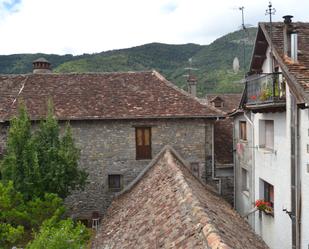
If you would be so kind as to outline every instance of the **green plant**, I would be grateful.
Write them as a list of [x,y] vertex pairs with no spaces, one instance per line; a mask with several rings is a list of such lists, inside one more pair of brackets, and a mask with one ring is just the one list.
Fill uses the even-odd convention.
[[52,218],[44,222],[39,232],[35,234],[34,240],[29,243],[26,248],[29,249],[39,249],[43,248],[50,249],[79,249],[86,248],[87,242],[90,237],[90,233],[86,227],[80,223],[75,224],[71,219],[62,220],[57,222]]
[[33,135],[31,132],[31,123],[23,104],[19,108],[19,115],[12,120],[9,131],[7,146],[7,154],[5,155],[0,168],[4,181],[12,180],[17,191],[21,192],[26,200],[30,200],[36,197],[44,198],[45,193],[54,193],[65,199],[73,189],[81,189],[86,185],[87,174],[82,170],[78,168],[79,150],[75,147],[70,127],[67,123],[63,136],[60,135],[60,129],[57,120],[54,118],[52,104],[49,102],[48,113],[46,119],[41,121],[39,127]]

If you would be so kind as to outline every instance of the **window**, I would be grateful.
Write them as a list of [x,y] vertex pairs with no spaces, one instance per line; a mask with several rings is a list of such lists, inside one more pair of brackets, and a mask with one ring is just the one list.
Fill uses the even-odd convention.
[[216,107],[223,107],[223,102],[219,100],[217,100],[213,102],[213,105]]
[[144,159],[150,159],[152,158],[151,151],[151,128],[147,127],[136,127],[136,158],[137,160]]
[[199,168],[199,163],[197,162],[191,162],[190,165],[192,174],[196,176],[197,177],[201,176],[200,175]]
[[240,135],[240,139],[243,140],[247,140],[247,130],[246,121],[240,121],[239,125]]
[[274,147],[274,121],[272,120],[260,120],[259,125],[259,146],[260,148],[273,149]]
[[242,191],[249,191],[249,178],[248,171],[246,169],[242,168],[241,172],[242,176]]
[[309,144],[307,144],[307,153],[309,153]]
[[108,175],[108,186],[110,190],[115,191],[120,191],[122,188],[122,175],[118,174],[110,174],[112,175]]
[[264,195],[262,197],[265,201],[269,202],[271,207],[274,208],[274,189],[273,185],[272,185],[265,181],[261,180],[262,193],[260,194]]

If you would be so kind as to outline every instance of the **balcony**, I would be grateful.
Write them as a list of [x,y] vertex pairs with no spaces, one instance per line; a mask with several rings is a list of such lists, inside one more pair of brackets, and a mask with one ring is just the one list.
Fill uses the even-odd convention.
[[246,79],[246,91],[247,95],[246,107],[250,109],[255,109],[273,107],[284,107],[286,99],[285,82],[284,78],[281,73],[274,73],[270,74],[265,74],[255,75],[251,76]]

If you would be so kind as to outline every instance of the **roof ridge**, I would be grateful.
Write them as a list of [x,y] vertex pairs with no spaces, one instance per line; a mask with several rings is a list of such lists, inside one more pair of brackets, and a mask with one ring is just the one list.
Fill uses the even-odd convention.
[[[199,199],[195,196],[193,191],[187,181],[183,171],[180,167],[189,172],[191,176],[194,176],[203,187],[207,187],[200,180],[189,171],[186,161],[171,147],[164,155],[169,163],[167,164],[173,165],[181,170],[175,173],[175,179],[179,185],[177,189],[180,190],[182,187],[182,191],[177,191],[183,198],[180,203],[185,203],[184,207],[187,209],[189,206],[191,212],[187,212],[196,221],[200,230],[206,243],[209,248],[222,248],[229,249],[230,247],[224,243],[222,238],[217,228],[211,223],[211,219],[205,211]],[[168,153],[173,154],[175,157],[168,157]],[[175,159],[179,160],[180,164],[178,164],[174,161]],[[207,188],[205,191],[209,191]]]
[[218,113],[218,114],[225,115],[225,112],[222,111],[214,107],[204,103],[199,99],[201,98],[195,97],[186,91],[183,91],[185,90],[179,88],[174,84],[166,79],[165,77],[155,70],[153,70],[153,75],[154,75],[163,82],[169,87],[177,91],[187,97],[199,103],[201,106],[205,106],[210,109]]

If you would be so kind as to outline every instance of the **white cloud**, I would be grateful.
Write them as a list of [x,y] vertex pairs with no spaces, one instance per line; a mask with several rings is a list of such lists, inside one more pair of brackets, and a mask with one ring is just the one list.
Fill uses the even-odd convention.
[[[15,5],[13,9],[1,11],[0,18],[0,29],[1,39],[0,54],[25,53],[41,52],[62,54],[66,53],[83,54],[134,46],[152,42],[177,43],[194,43],[207,44],[222,35],[235,30],[241,23],[241,13],[236,7],[245,6],[245,13],[246,23],[257,25],[257,21],[266,21],[265,11],[269,1],[262,2],[258,1],[241,1],[233,2],[226,0],[209,1],[199,0],[102,0],[24,0]],[[284,14],[293,14],[297,20],[308,21],[306,10],[309,10],[309,1],[299,0],[297,5],[291,0],[278,0],[272,2],[277,11],[274,19],[279,21]],[[10,5],[17,0],[0,0],[0,8],[4,9],[5,3]]]

